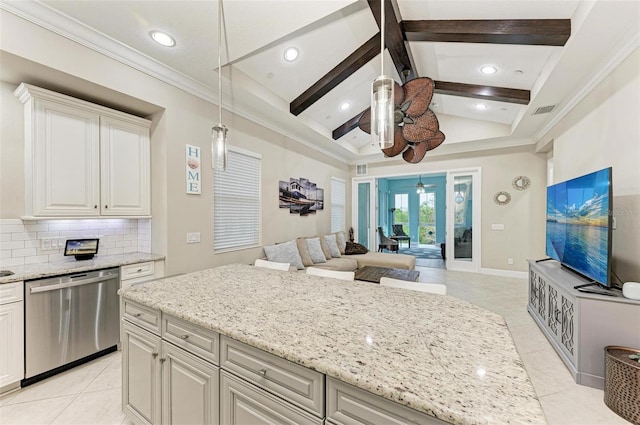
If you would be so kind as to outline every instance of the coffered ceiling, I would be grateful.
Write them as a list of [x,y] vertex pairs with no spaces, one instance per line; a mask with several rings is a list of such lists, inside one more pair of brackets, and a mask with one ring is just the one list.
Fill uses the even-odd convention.
[[[532,144],[639,44],[640,2],[619,0],[578,1],[566,0],[392,0],[387,15],[385,73],[403,84],[402,67],[410,67],[409,76],[430,77],[437,83],[431,106],[447,138],[442,146],[427,154],[426,161],[432,155]],[[369,107],[371,83],[380,73],[379,40],[379,0],[225,0],[223,36],[223,104],[226,108],[260,122],[322,152],[350,163],[393,161],[369,145],[370,136],[354,126],[359,113]],[[36,21],[62,26],[61,32],[75,38],[93,37],[86,44],[116,56],[125,56],[128,63],[204,98],[217,102],[217,1],[57,1],[5,2],[5,10],[18,11]],[[162,47],[151,40],[149,31],[164,30],[177,41],[174,47]],[[300,56],[290,63],[283,56],[287,47],[296,47]],[[496,68],[494,74],[483,74],[479,69],[488,65]],[[550,112],[535,115],[537,109],[550,106]]]

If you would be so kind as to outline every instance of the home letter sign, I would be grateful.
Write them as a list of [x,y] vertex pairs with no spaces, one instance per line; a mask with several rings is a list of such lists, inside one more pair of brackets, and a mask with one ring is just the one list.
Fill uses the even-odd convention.
[[186,190],[187,194],[201,194],[201,169],[200,165],[201,161],[200,154],[200,147],[190,145],[186,145],[186,181],[187,185]]

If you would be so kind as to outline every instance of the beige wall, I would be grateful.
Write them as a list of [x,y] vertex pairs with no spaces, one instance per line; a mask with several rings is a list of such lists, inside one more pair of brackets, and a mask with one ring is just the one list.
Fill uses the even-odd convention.
[[593,90],[559,123],[541,139],[542,143],[553,140],[554,182],[559,182],[607,167],[613,167],[613,214],[616,219],[617,228],[613,233],[613,268],[623,281],[640,281],[640,50],[637,49],[612,72]]
[[[121,63],[30,23],[4,11],[0,16],[2,35],[0,42],[3,58],[0,63],[2,120],[0,127],[0,218],[18,218],[24,213],[23,138],[23,107],[12,92],[22,81],[146,116],[153,120],[151,137],[152,177],[152,251],[167,255],[167,274],[186,272],[233,262],[250,262],[263,254],[260,248],[217,255],[213,253],[213,223],[212,170],[205,165],[210,163],[210,132],[217,119],[217,106],[160,81]],[[349,171],[346,165],[238,116],[224,113],[224,121],[230,129],[230,144],[261,154],[262,160],[262,242],[266,244],[283,241],[299,236],[328,232],[330,228],[330,176],[349,180]],[[325,190],[325,210],[306,217],[296,216],[278,208],[278,182],[291,177],[306,177]],[[203,154],[203,195],[185,194],[185,144],[201,146]],[[201,232],[201,244],[186,244],[186,232]]]
[[[463,155],[427,156],[420,164],[410,165],[397,160],[392,164],[377,163],[369,165],[369,176],[378,177],[411,173],[416,174],[425,174],[481,167],[481,226],[482,242],[481,267],[487,269],[498,269],[512,271],[526,271],[528,266],[526,260],[544,257],[545,206],[546,186],[546,154],[535,154],[531,146]],[[519,191],[512,188],[512,179],[523,174],[531,179],[531,187],[527,190]],[[508,191],[513,198],[508,205],[498,206],[493,201],[493,196],[500,191]],[[491,224],[505,224],[505,231],[491,231]],[[509,257],[514,259],[514,265],[506,264]]]

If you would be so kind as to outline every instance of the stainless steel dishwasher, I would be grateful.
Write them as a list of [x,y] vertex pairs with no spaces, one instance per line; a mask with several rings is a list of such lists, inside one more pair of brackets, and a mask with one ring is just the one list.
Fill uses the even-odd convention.
[[25,378],[22,382],[23,387],[83,362],[115,350],[119,340],[119,299],[117,293],[119,285],[119,268],[107,269],[29,281],[25,281]]

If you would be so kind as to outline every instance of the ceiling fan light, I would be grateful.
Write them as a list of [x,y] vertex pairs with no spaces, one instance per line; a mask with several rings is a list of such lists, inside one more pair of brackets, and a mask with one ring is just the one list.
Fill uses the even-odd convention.
[[386,75],[381,75],[373,81],[372,85],[371,108],[371,125],[372,145],[377,146],[381,149],[386,149],[392,147],[394,143],[394,132],[395,128],[394,115],[394,80]]
[[176,45],[176,43],[174,39],[169,34],[159,31],[155,30],[157,31],[151,31],[149,34],[152,39],[157,43],[163,46],[168,47],[172,47]]
[[284,59],[289,62],[295,61],[298,57],[299,56],[299,52],[297,48],[293,47],[290,47],[284,50]]

